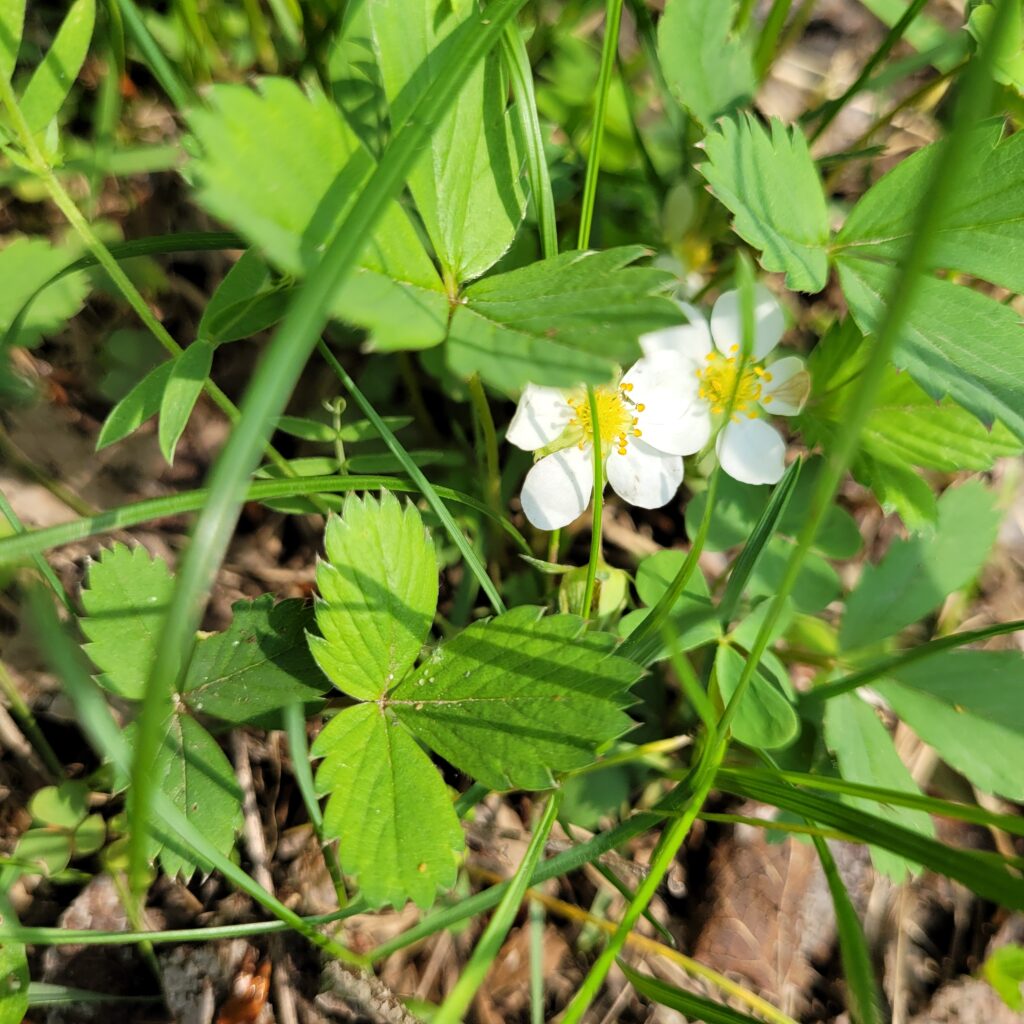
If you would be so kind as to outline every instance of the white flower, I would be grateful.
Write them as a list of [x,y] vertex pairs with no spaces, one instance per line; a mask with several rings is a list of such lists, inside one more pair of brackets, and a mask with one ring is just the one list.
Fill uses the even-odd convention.
[[810,388],[810,378],[801,358],[789,355],[765,366],[763,359],[776,348],[786,325],[781,307],[767,287],[756,285],[754,347],[740,377],[742,327],[739,292],[725,292],[714,305],[709,324],[693,305],[679,303],[691,323],[646,334],[639,339],[646,358],[665,353],[681,354],[690,364],[682,399],[691,404],[689,415],[705,444],[712,434],[715,417],[723,414],[734,388],[735,396],[731,419],[719,433],[715,447],[723,470],[735,479],[748,484],[774,484],[783,476],[785,444],[777,430],[759,417],[766,412],[790,417],[801,412]]
[[[619,496],[632,505],[656,509],[670,500],[683,480],[683,456],[698,451],[707,438],[694,434],[695,425],[679,395],[693,374],[690,361],[676,352],[665,351],[640,359],[615,385],[595,387],[601,455],[605,463],[604,477]],[[526,477],[521,496],[525,516],[536,527],[547,530],[560,529],[575,520],[589,504],[593,487],[593,424],[587,391],[583,387],[567,391],[529,384],[525,389],[507,433],[507,441],[524,450],[534,452],[536,461]]]

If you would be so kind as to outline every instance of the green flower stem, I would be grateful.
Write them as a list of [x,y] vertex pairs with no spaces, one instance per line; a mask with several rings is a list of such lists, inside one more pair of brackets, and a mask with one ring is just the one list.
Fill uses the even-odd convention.
[[601,559],[602,542],[603,494],[604,486],[600,428],[597,399],[593,387],[588,386],[587,393],[590,410],[593,439],[593,471],[594,483],[591,543],[581,614],[584,619],[590,620],[598,566]]
[[582,250],[589,248],[600,163],[607,99],[618,46],[623,0],[607,0],[606,6],[605,29],[599,75],[594,106],[593,124],[584,185],[578,241],[578,248]]
[[[153,313],[144,299],[109,250],[96,234],[54,172],[53,168],[40,149],[21,111],[10,83],[0,76],[0,102],[10,113],[25,151],[34,169],[53,201],[128,303],[156,339],[168,353],[176,357],[184,351]],[[216,384],[207,378],[204,384],[204,390],[232,424],[237,424],[240,415],[238,409]],[[286,460],[268,442],[265,448],[268,459],[283,471],[292,474],[293,470]]]
[[549,797],[540,822],[534,831],[523,859],[506,889],[496,910],[454,987],[433,1019],[434,1024],[456,1024],[460,1022],[499,953],[509,930],[519,910],[552,828],[556,820],[561,793],[557,790]]
[[[479,442],[478,447],[482,448],[485,477],[485,499],[498,521],[502,516],[501,493],[501,480],[497,436],[494,421],[483,383],[478,372],[474,373],[468,380],[468,390],[474,410]],[[495,542],[495,550],[492,555],[491,564],[496,565],[500,560],[501,551],[498,542],[501,535],[492,529],[491,533]]]

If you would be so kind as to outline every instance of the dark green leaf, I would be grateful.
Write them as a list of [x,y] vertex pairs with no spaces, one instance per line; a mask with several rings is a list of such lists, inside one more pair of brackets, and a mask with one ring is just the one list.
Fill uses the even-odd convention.
[[605,633],[586,633],[584,620],[572,615],[542,616],[542,609],[524,606],[484,622],[474,623],[438,649],[388,694],[388,705],[417,736],[454,765],[492,789],[546,789],[555,783],[555,774],[590,764],[598,747],[626,732],[633,724],[621,709],[632,702],[627,690],[643,670],[638,665],[608,653],[615,641]]
[[[817,292],[824,288],[828,274],[829,224],[823,189],[800,128],[788,128],[779,119],[772,119],[770,135],[751,114],[721,121],[704,141],[709,160],[699,168],[711,185],[713,192],[735,215],[734,229],[740,236],[762,252],[761,263],[766,270],[785,272],[787,286],[798,291]],[[722,3],[701,5],[711,10],[726,7]]]
[[708,129],[717,118],[746,103],[754,93],[756,84],[752,61],[753,53],[749,37],[731,32],[738,4],[730,0],[709,3],[704,0],[668,0],[658,26],[658,53],[667,83],[675,98]]
[[161,451],[168,463],[173,463],[175,449],[210,373],[214,349],[212,345],[203,341],[196,341],[173,360],[161,398],[159,414],[159,443]]
[[313,626],[313,609],[299,600],[286,600],[275,605],[272,595],[266,594],[252,602],[236,602],[233,608],[233,621],[228,629],[199,641],[190,664],[182,696],[189,708],[234,724],[260,724],[275,728],[281,709],[293,703],[317,706],[329,685],[310,654],[305,631]]
[[373,907],[388,903],[400,908],[408,898],[425,908],[433,902],[438,888],[448,888],[455,882],[457,869],[456,854],[464,847],[462,831],[443,781],[429,759],[406,730],[375,703],[366,703],[340,712],[317,737],[312,749],[313,757],[325,757],[316,775],[317,792],[329,797],[324,817],[326,833],[340,838],[339,849],[343,870],[358,877],[362,897]]
[[979,482],[969,482],[959,487],[948,490],[939,501],[938,524],[933,536],[919,533],[906,540],[896,540],[880,563],[866,567],[858,586],[850,596],[840,630],[840,642],[843,649],[848,650],[874,643],[917,621],[934,608],[950,593],[965,586],[975,578],[989,556],[1002,516],[994,507],[993,497]]
[[[765,670],[766,666],[763,661],[759,671],[754,674],[739,706],[732,728],[733,735],[739,742],[756,749],[776,749],[787,745],[797,736],[799,724],[795,710],[781,691],[778,682]],[[745,664],[745,657],[726,643],[718,647],[715,659],[715,675],[723,703],[727,705],[736,689]]]
[[411,503],[403,508],[393,495],[385,491],[380,500],[347,496],[340,517],[330,517],[325,536],[326,562],[319,563],[316,582],[321,595],[316,604],[316,620],[323,637],[309,636],[310,648],[321,669],[338,688],[359,700],[376,700],[392,687],[411,666],[429,632],[437,602],[438,587],[435,549],[416,509]]
[[619,960],[619,966],[638,993],[655,1003],[665,1006],[684,1014],[688,1020],[705,1022],[705,1024],[758,1024],[758,1019],[738,1012],[726,1006],[672,986],[667,983],[647,975],[641,974]]
[[601,252],[570,252],[477,282],[466,290],[464,301],[456,307],[450,325],[447,352],[449,367],[462,379],[477,372],[496,390],[509,394],[531,383],[572,388],[582,382],[607,383],[618,365],[627,365],[639,355],[638,335],[682,321],[678,307],[662,294],[672,279],[660,270],[627,266],[647,253],[642,247],[632,246]]
[[86,615],[78,620],[82,632],[91,641],[83,648],[101,672],[97,681],[108,690],[128,699],[141,699],[155,649],[156,639],[173,587],[173,580],[166,564],[161,559],[152,559],[142,546],[131,549],[117,543],[91,565],[81,599]]
[[95,19],[95,0],[74,0],[52,44],[41,62],[35,70],[19,102],[22,114],[30,130],[34,133],[41,132],[58,113],[70,91],[87,55]]

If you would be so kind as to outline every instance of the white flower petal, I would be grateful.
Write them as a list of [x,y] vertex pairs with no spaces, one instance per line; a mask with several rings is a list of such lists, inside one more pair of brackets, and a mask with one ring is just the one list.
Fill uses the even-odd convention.
[[534,451],[551,443],[559,437],[571,419],[572,411],[563,392],[557,389],[527,384],[506,434],[506,441],[526,451]]
[[[773,294],[763,284],[755,284],[754,327],[755,331],[753,359],[760,360],[776,347],[785,330],[785,317],[781,307]],[[722,294],[713,307],[710,322],[711,332],[715,345],[723,354],[732,355],[739,353],[732,351],[732,346],[742,344],[742,322],[738,291],[732,290]]]
[[784,473],[785,444],[779,433],[765,421],[757,419],[741,419],[727,424],[719,435],[716,448],[722,469],[730,476],[743,483],[755,485],[777,483]]
[[810,391],[811,381],[803,360],[796,356],[787,356],[768,366],[766,378],[763,384],[760,402],[763,408],[770,413],[786,416],[798,415],[802,410]]
[[644,508],[657,508],[667,503],[676,493],[683,479],[683,459],[679,456],[662,454],[643,442],[631,438],[624,456],[613,450],[606,464],[606,471],[609,484],[622,499],[633,505]]
[[671,415],[655,416],[655,406],[651,406],[639,417],[642,440],[652,448],[667,454],[678,455],[689,455],[698,452],[707,444],[712,432],[712,419],[707,403],[701,400],[686,404],[679,403]]
[[696,307],[680,300],[677,304],[689,322],[641,335],[639,341],[645,356],[661,351],[672,351],[681,353],[699,363],[712,349],[711,332],[704,314]]
[[527,519],[537,528],[547,530],[559,529],[573,522],[588,506],[593,488],[593,453],[588,445],[584,449],[574,446],[544,457],[533,466],[526,476],[521,494],[521,503]]
[[665,453],[683,455],[695,453],[706,443],[710,433],[710,424],[706,403],[698,397],[699,383],[697,372],[698,364],[675,352],[657,351],[639,360],[623,377],[622,385],[633,385],[628,393],[635,406],[636,418],[644,440],[653,447]]

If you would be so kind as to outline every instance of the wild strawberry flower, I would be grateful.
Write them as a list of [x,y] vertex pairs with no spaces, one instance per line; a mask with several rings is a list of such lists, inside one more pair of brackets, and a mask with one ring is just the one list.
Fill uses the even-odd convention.
[[798,415],[809,394],[810,378],[801,358],[790,355],[765,365],[764,359],[777,347],[786,326],[783,311],[772,293],[762,285],[755,286],[753,351],[744,365],[741,358],[742,323],[739,292],[725,291],[713,307],[709,323],[698,308],[683,302],[678,303],[691,322],[643,335],[639,341],[647,359],[667,353],[683,357],[690,367],[679,399],[690,405],[689,418],[702,448],[725,411],[734,388],[736,393],[730,419],[717,435],[716,450],[722,469],[738,481],[749,484],[775,484],[784,474],[785,442],[777,430],[762,418],[763,414]]
[[[604,478],[624,501],[642,508],[655,508],[666,504],[678,490],[683,478],[683,456],[698,451],[703,443],[680,395],[692,374],[692,363],[675,351],[661,351],[639,360],[615,385],[594,387],[598,421],[596,427],[604,466]],[[535,455],[535,463],[525,478],[521,498],[524,514],[535,527],[547,530],[560,529],[575,520],[589,505],[593,488],[593,445],[595,430],[586,388],[565,390],[528,384],[523,393],[506,436],[510,443]]]

